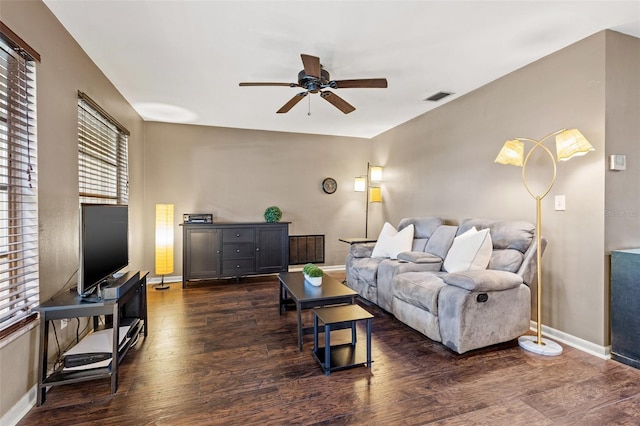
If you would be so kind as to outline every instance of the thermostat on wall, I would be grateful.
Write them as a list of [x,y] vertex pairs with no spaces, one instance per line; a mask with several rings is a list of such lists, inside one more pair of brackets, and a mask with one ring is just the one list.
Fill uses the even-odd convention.
[[612,170],[626,170],[626,156],[622,154],[615,154],[609,156],[609,169]]

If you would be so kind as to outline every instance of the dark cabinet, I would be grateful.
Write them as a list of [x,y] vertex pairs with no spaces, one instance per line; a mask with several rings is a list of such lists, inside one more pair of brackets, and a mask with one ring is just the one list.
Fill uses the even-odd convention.
[[640,304],[640,249],[612,251],[611,272],[611,357],[615,360],[640,369],[640,312],[638,308]]
[[276,223],[224,223],[202,224],[183,224],[183,287],[185,289],[188,281],[203,279],[213,279],[225,277],[238,277],[250,275],[276,273],[288,270],[288,253],[289,249],[288,222]]
[[[221,257],[221,234],[219,229],[200,226],[185,226],[184,230],[183,251],[183,277],[188,277],[190,279],[201,279],[219,275],[221,269],[220,265]],[[184,286],[184,278],[183,279],[183,288]]]
[[273,273],[284,271],[288,271],[288,258],[289,246],[288,227],[266,225],[256,228],[256,272],[260,274]]

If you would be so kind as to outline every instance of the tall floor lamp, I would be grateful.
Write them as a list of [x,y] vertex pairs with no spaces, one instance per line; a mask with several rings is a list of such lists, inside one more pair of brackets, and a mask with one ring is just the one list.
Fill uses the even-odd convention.
[[367,172],[366,176],[360,176],[355,178],[354,183],[354,192],[366,192],[366,205],[365,228],[365,238],[368,238],[368,221],[369,203],[376,202],[382,202],[381,188],[378,186],[371,186],[370,183],[373,182],[378,183],[382,181],[382,172],[383,168],[380,166],[373,166],[369,163],[367,163]]
[[[565,161],[577,156],[581,156],[595,149],[577,129],[563,129],[551,133],[539,140],[527,138],[517,138],[506,141],[503,147],[495,160],[496,163],[507,165],[522,166],[522,178],[526,189],[536,201],[536,232],[537,254],[537,336],[524,335],[518,339],[519,345],[524,349],[542,355],[561,355],[562,347],[554,341],[542,338],[542,278],[541,249],[542,219],[541,202],[551,189],[556,179],[556,161],[552,153],[542,142],[555,135],[556,145],[557,161]],[[551,161],[553,168],[553,174],[545,190],[541,194],[536,194],[531,190],[526,177],[527,165],[532,153],[538,148],[542,149]],[[524,157],[524,142],[530,142],[534,145]]]
[[157,290],[165,290],[170,287],[164,283],[164,275],[172,273],[174,270],[174,204],[156,204],[155,229],[155,273],[162,276],[161,283],[153,287]]

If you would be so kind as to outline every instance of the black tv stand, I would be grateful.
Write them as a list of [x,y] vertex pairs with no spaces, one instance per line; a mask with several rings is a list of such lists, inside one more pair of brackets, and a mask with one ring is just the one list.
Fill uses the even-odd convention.
[[[116,393],[118,384],[118,366],[128,351],[138,340],[134,337],[141,333],[147,337],[148,331],[146,296],[146,283],[147,271],[126,272],[109,286],[122,289],[117,298],[109,299],[101,299],[91,303],[74,292],[66,292],[43,303],[38,308],[40,315],[40,344],[37,401],[38,406],[45,402],[47,387],[105,378],[111,378],[111,392]],[[105,316],[106,327],[114,329],[111,361],[110,366],[72,371],[65,370],[63,365],[51,374],[47,372],[49,333],[49,321],[56,320],[83,317],[93,317],[93,330],[98,331],[98,320],[101,315]],[[119,332],[120,326],[125,325],[136,324],[130,328],[130,338],[124,345],[120,345]]]

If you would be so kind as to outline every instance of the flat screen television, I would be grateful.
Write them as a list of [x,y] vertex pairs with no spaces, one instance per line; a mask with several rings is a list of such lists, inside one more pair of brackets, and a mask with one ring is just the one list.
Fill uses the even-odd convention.
[[124,205],[90,204],[81,204],[80,211],[80,247],[77,292],[82,297],[89,297],[101,284],[106,283],[113,279],[113,274],[119,271],[128,265],[128,206]]

